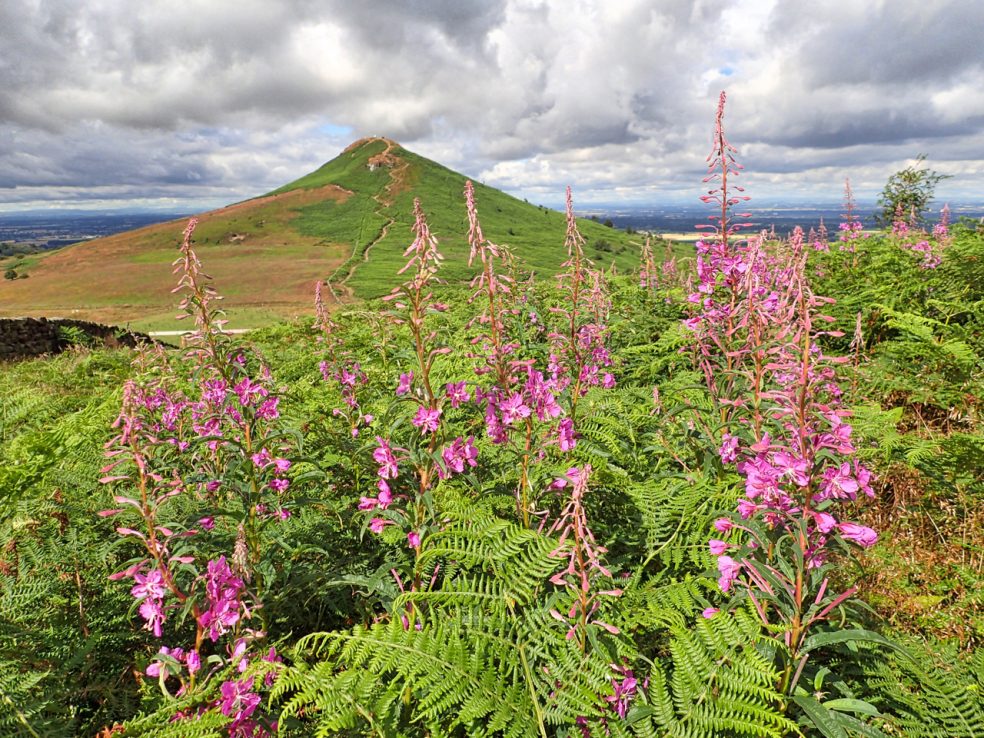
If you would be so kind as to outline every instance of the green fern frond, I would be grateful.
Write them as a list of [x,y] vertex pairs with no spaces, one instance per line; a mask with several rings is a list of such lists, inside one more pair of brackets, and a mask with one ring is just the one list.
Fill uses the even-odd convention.
[[755,617],[743,610],[730,615],[722,613],[710,619],[699,619],[690,627],[678,622],[671,625],[670,664],[657,664],[650,676],[648,717],[662,735],[692,738],[733,735],[775,738],[798,732],[796,724],[784,715],[785,699],[775,686],[780,675],[760,648],[768,638]]

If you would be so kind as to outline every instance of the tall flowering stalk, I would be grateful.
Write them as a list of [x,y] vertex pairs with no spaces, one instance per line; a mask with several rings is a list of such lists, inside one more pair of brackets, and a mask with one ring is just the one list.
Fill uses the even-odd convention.
[[811,227],[810,233],[809,242],[813,247],[815,251],[829,252],[829,238],[828,231],[821,216],[818,228],[814,231]]
[[641,251],[639,277],[639,286],[644,289],[653,289],[659,286],[659,273],[656,267],[651,246],[649,234],[647,235],[643,243]]
[[222,374],[227,368],[229,358],[223,346],[225,335],[222,330],[226,322],[223,311],[213,304],[223,300],[211,283],[211,277],[202,270],[201,264],[192,246],[193,236],[198,224],[198,219],[193,217],[189,221],[184,231],[179,255],[172,264],[174,274],[179,275],[178,283],[171,293],[182,293],[177,320],[194,319],[196,329],[185,337],[185,342],[188,347],[188,354],[202,364],[209,364]]
[[[433,373],[435,359],[451,350],[437,343],[437,334],[427,319],[447,307],[435,299],[433,291],[442,257],[437,248],[437,240],[431,233],[419,200],[414,200],[413,241],[404,254],[409,259],[399,273],[411,272],[410,277],[384,299],[392,303],[391,319],[409,329],[416,364],[413,370],[401,374],[394,394],[414,408],[410,424],[413,430],[405,440],[405,445],[399,445],[391,438],[377,436],[373,456],[377,469],[377,496],[361,498],[359,508],[370,514],[369,529],[374,533],[382,533],[387,526],[396,525],[402,529],[415,560],[410,589],[417,592],[425,578],[418,565],[421,548],[428,534],[440,527],[433,499],[433,489],[438,481],[476,466],[477,452],[473,438],[456,437],[446,444],[444,416],[446,406],[457,407],[470,398],[464,383],[447,385],[443,390],[435,385]],[[410,605],[402,617],[407,628],[415,614]],[[397,577],[398,584],[403,588],[403,581]]]
[[[550,490],[568,493],[567,501],[548,532],[559,537],[557,546],[550,554],[564,562],[564,568],[551,576],[550,583],[567,590],[568,597],[562,610],[555,608],[549,609],[549,615],[566,627],[566,640],[574,643],[581,654],[587,653],[590,644],[598,645],[594,635],[599,632],[619,635],[619,628],[599,618],[599,611],[606,600],[619,597],[623,591],[614,586],[614,578],[603,559],[608,550],[597,541],[590,527],[585,507],[592,467],[587,464],[569,469],[563,477],[555,479],[549,486]],[[611,681],[612,693],[603,697],[608,708],[620,719],[625,719],[630,705],[637,695],[638,685],[634,673],[627,665],[611,664],[612,674]],[[583,736],[591,735],[588,719],[582,715],[575,721]],[[600,722],[603,729],[608,733],[608,718],[602,717]]]
[[870,472],[856,460],[847,411],[841,405],[834,367],[843,360],[825,355],[818,342],[822,335],[840,335],[815,327],[828,319],[816,310],[828,300],[815,297],[802,282],[796,287],[796,312],[794,329],[770,342],[769,387],[763,395],[768,423],[760,435],[746,430],[724,440],[719,452],[725,464],[734,464],[745,483],[745,496],[738,504],[737,516],[721,519],[714,525],[720,533],[730,533],[729,540],[711,539],[710,550],[716,556],[721,590],[748,597],[765,625],[780,628],[787,658],[781,687],[791,691],[806,659],[799,654],[808,633],[824,623],[834,611],[856,593],[856,586],[838,592],[830,585],[831,560],[836,553],[846,551],[849,543],[869,548],[878,538],[872,529],[844,520],[842,511],[862,495],[873,496]]
[[465,183],[465,201],[469,225],[468,240],[470,249],[468,263],[470,268],[477,259],[481,262],[481,269],[471,282],[472,293],[469,302],[481,299],[486,307],[474,320],[483,327],[483,331],[473,339],[473,344],[480,344],[482,350],[479,356],[484,364],[476,370],[481,374],[492,372],[497,387],[506,390],[516,382],[515,367],[512,363],[518,343],[510,337],[506,317],[516,312],[512,305],[513,278],[496,267],[508,261],[508,250],[486,239],[482,230],[475,201],[473,184],[470,180]]
[[315,290],[315,306],[316,314],[315,327],[320,333],[318,340],[322,345],[325,358],[319,364],[319,369],[325,382],[336,384],[340,391],[344,406],[334,408],[332,414],[345,420],[352,438],[357,438],[361,430],[372,422],[373,416],[363,412],[358,393],[368,383],[368,379],[359,362],[352,359],[338,335],[338,327],[330,317],[324,304],[322,294],[322,282],[318,280]]
[[[698,288],[688,296],[696,312],[684,324],[695,332],[697,361],[713,394],[719,399],[726,396],[713,372],[710,359],[715,350],[724,357],[726,381],[732,381],[735,361],[733,349],[737,303],[748,266],[745,254],[754,248],[744,239],[736,238],[741,230],[751,225],[747,220],[749,213],[733,213],[734,208],[750,199],[742,187],[728,182],[738,176],[743,167],[736,161],[737,150],[726,139],[723,122],[727,94],[723,91],[719,94],[712,148],[707,158],[708,172],[702,182],[715,184],[699,199],[715,208],[715,213],[709,216],[710,224],[698,224],[696,229],[705,231],[707,236],[696,243]],[[729,415],[728,409],[721,404],[721,420],[726,423]]]
[[744,188],[733,183],[729,184],[729,179],[737,178],[743,168],[734,157],[737,151],[728,141],[725,135],[723,122],[726,102],[726,92],[721,90],[718,103],[712,149],[707,158],[708,172],[702,182],[715,184],[700,199],[706,204],[710,204],[716,207],[717,212],[709,217],[711,224],[696,226],[700,230],[713,232],[712,240],[720,243],[723,254],[730,255],[730,241],[741,229],[752,224],[745,222],[735,222],[735,217],[745,219],[751,216],[747,213],[732,214],[733,207],[751,199],[744,194]]
[[950,244],[952,240],[952,236],[950,232],[951,211],[947,202],[942,209],[940,215],[940,219],[933,228],[933,235],[942,249]]
[[566,208],[567,228],[565,242],[568,258],[560,267],[564,270],[557,276],[565,305],[550,309],[559,319],[559,326],[550,335],[552,346],[549,369],[553,380],[560,389],[569,389],[569,416],[576,423],[577,403],[590,386],[600,385],[610,388],[615,386],[614,376],[605,370],[613,364],[605,344],[608,328],[599,319],[604,312],[603,284],[583,250],[585,241],[577,226],[571,190],[569,186],[566,191]]
[[[133,578],[132,592],[146,628],[157,638],[165,637],[165,623],[174,614],[179,624],[190,615],[195,625],[194,641],[184,647],[161,647],[145,674],[157,678],[166,695],[168,680],[177,679],[180,695],[195,690],[209,643],[212,663],[244,672],[253,658],[250,652],[265,633],[262,595],[268,564],[261,534],[268,524],[290,517],[285,501],[290,482],[283,432],[277,426],[279,398],[269,389],[270,374],[261,367],[259,378],[250,375],[248,358],[229,344],[212,302],[218,298],[191,247],[195,223],[193,219],[185,232],[177,267],[181,274],[179,289],[184,289],[183,316],[195,316],[197,330],[189,337],[186,357],[193,366],[189,391],[182,391],[161,350],[149,351],[137,360],[137,378],[124,385],[123,406],[115,425],[119,432],[107,445],[110,461],[103,482],[125,488],[126,493],[113,495],[120,507],[100,514],[130,519],[117,529],[120,535],[138,540],[145,551],[112,579]],[[229,737],[266,735],[265,722],[256,711],[261,700],[254,678],[249,676],[221,684],[222,699],[201,708],[218,710],[230,718]],[[221,521],[236,531],[233,551],[218,554],[209,534]],[[196,523],[175,519],[171,503],[182,496],[201,509]],[[274,650],[258,660],[278,660]]]
[[941,253],[952,241],[949,231],[950,210],[947,204],[943,207],[940,219],[934,226],[931,233],[927,233],[916,221],[915,212],[904,213],[900,204],[896,209],[890,234],[900,248],[910,251],[922,257],[919,267],[923,269],[934,269],[942,263]]
[[[502,273],[499,267],[509,260],[509,252],[486,240],[481,227],[470,181],[466,184],[465,197],[469,222],[470,264],[478,257],[483,267],[472,283],[472,302],[481,299],[484,308],[475,320],[482,329],[472,342],[482,349],[477,355],[481,360],[475,371],[480,383],[474,394],[476,404],[483,410],[487,435],[494,444],[507,446],[516,456],[519,471],[515,492],[517,515],[524,525],[530,526],[535,517],[544,513],[538,506],[533,469],[535,462],[544,457],[546,447],[553,446],[564,452],[572,450],[576,443],[573,423],[561,405],[561,395],[570,384],[568,379],[559,376],[561,363],[552,355],[548,374],[536,367],[534,358],[518,356],[521,308],[530,291],[530,284],[521,296],[514,293],[515,279]],[[539,328],[539,317],[533,311],[530,316],[534,329]],[[579,289],[585,287],[586,274],[579,274]],[[586,289],[580,299],[583,303],[589,294]]]
[[697,274],[699,287],[689,300],[700,308],[685,324],[693,330],[708,386],[722,410],[721,461],[743,476],[745,491],[734,516],[718,520],[714,527],[723,537],[710,540],[710,552],[716,557],[721,591],[750,602],[765,625],[781,634],[785,658],[781,687],[792,692],[807,658],[801,652],[805,639],[856,593],[855,586],[837,592],[831,584],[832,557],[853,544],[868,547],[878,539],[874,530],[843,519],[843,509],[862,495],[872,496],[871,473],[856,460],[847,411],[842,405],[834,367],[845,360],[825,355],[820,344],[821,337],[842,335],[823,326],[832,320],[819,311],[829,300],[813,294],[806,279],[803,232],[798,228],[788,242],[768,242],[761,236],[726,251],[724,238],[698,246]]
[[845,178],[844,193],[844,207],[845,211],[842,215],[843,220],[839,225],[840,237],[840,250],[849,252],[855,255],[852,262],[852,269],[857,267],[857,243],[863,236],[863,225],[857,210],[849,178]]
[[566,638],[575,641],[583,654],[588,646],[588,626],[595,626],[613,634],[620,633],[616,627],[597,618],[596,614],[604,598],[621,596],[621,590],[614,588],[601,589],[598,584],[609,585],[614,577],[601,559],[608,549],[598,543],[589,526],[584,506],[584,501],[592,468],[589,464],[569,469],[565,477],[556,480],[549,486],[555,490],[570,490],[568,500],[558,518],[549,529],[549,533],[559,535],[558,547],[550,555],[566,560],[565,568],[552,576],[550,580],[553,584],[569,589],[573,598],[569,609],[563,613],[551,609],[550,616],[568,626]]
[[411,333],[419,372],[417,376],[425,394],[425,401],[430,411],[437,410],[437,396],[431,384],[430,377],[434,360],[438,355],[448,353],[448,349],[442,347],[434,348],[431,344],[437,334],[427,329],[426,320],[428,314],[446,311],[446,306],[435,299],[432,290],[437,281],[437,274],[443,257],[437,249],[437,240],[431,233],[419,199],[414,198],[414,240],[403,254],[409,260],[397,273],[401,274],[413,270],[409,280],[392,291],[384,300],[392,302],[403,314],[394,316],[397,323],[406,323]]

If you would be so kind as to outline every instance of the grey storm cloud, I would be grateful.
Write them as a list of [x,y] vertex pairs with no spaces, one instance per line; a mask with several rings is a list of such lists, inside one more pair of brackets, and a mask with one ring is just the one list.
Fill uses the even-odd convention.
[[151,202],[156,199],[211,206],[263,192],[310,171],[361,135],[387,135],[458,170],[515,193],[557,203],[566,184],[573,183],[583,201],[692,199],[698,194],[718,90],[728,89],[727,129],[747,166],[746,182],[754,193],[836,199],[844,176],[851,176],[861,194],[876,192],[888,174],[922,151],[938,169],[956,174],[945,186],[974,199],[984,180],[984,51],[977,37],[984,24],[984,5],[977,0],[792,3],[779,0],[372,0],[142,0],[5,0],[0,5],[0,208],[47,202]]

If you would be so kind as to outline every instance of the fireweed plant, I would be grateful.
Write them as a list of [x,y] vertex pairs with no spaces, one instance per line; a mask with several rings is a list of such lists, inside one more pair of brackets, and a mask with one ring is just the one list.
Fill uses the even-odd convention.
[[930,234],[917,224],[914,212],[904,213],[900,204],[896,210],[891,229],[892,240],[900,248],[914,253],[922,257],[919,265],[920,269],[935,269],[942,263],[941,253],[952,241],[950,234],[950,212],[948,204],[941,211],[939,220],[933,227]]
[[[390,410],[409,406],[410,410],[395,417],[390,413],[380,421],[391,429],[386,435],[376,435],[371,454],[376,470],[376,490],[372,496],[362,496],[359,505],[371,534],[380,535],[391,526],[398,530],[413,555],[413,568],[406,580],[395,568],[392,573],[401,592],[416,592],[433,584],[439,573],[439,565],[425,573],[419,564],[423,541],[443,527],[434,495],[436,485],[443,479],[468,472],[477,465],[477,451],[473,436],[448,438],[444,413],[469,401],[470,395],[464,382],[439,386],[435,373],[435,361],[451,351],[440,342],[439,331],[432,326],[432,318],[447,310],[447,305],[437,300],[433,290],[440,282],[438,273],[442,259],[437,240],[431,233],[419,200],[414,199],[414,239],[403,255],[409,259],[398,273],[409,273],[409,278],[383,299],[391,306],[387,315],[397,325],[404,326],[409,332],[413,367],[401,372],[392,393],[396,401]],[[400,620],[407,629],[414,625],[419,613],[410,603]],[[409,428],[404,424],[409,414]]]
[[[140,372],[124,385],[122,409],[114,426],[119,433],[108,443],[104,482],[114,485],[116,508],[99,513],[119,520],[118,534],[138,541],[143,552],[110,579],[132,580],[131,592],[145,628],[163,642],[144,674],[157,680],[165,697],[180,697],[174,720],[195,720],[212,710],[228,718],[229,737],[266,735],[276,724],[260,707],[262,691],[271,685],[275,674],[267,665],[281,661],[273,647],[264,644],[267,628],[263,597],[276,578],[276,548],[267,532],[291,515],[290,459],[295,443],[280,424],[279,397],[267,368],[228,341],[214,291],[191,245],[196,219],[189,221],[175,268],[183,295],[180,317],[196,321],[184,358],[191,368],[190,390],[183,392],[162,351],[147,348],[138,358]],[[210,539],[223,530],[231,534],[232,548],[221,553]],[[187,510],[199,510],[188,520]]]
[[[574,417],[577,401],[593,385],[615,386],[612,374],[601,371],[612,363],[604,343],[606,328],[599,320],[607,308],[600,273],[590,269],[582,250],[583,240],[577,230],[569,188],[567,194],[567,260],[559,277],[563,305],[548,308],[557,326],[547,334],[549,349],[545,367],[538,350],[522,356],[521,349],[531,349],[523,322],[527,315],[534,333],[544,333],[543,326],[535,311],[523,311],[526,294],[515,295],[515,279],[504,273],[509,251],[487,240],[482,232],[472,185],[469,181],[464,191],[469,224],[470,264],[480,261],[481,269],[473,280],[470,302],[478,302],[483,308],[471,322],[480,328],[472,343],[477,349],[475,403],[483,410],[486,435],[493,444],[504,447],[516,459],[520,473],[515,492],[517,515],[524,526],[530,527],[535,519],[542,525],[548,512],[539,502],[545,485],[553,484],[534,472],[534,466],[546,457],[550,449],[562,455],[572,451],[577,444]],[[464,392],[461,383],[454,385],[455,391]]]
[[368,379],[359,362],[350,357],[344,343],[338,336],[338,326],[331,318],[324,304],[322,292],[323,281],[318,280],[315,289],[315,327],[319,332],[318,341],[321,345],[325,359],[319,363],[319,370],[325,382],[334,384],[340,391],[345,406],[332,409],[333,416],[344,420],[352,438],[358,438],[360,430],[371,424],[373,415],[363,412],[360,402],[360,395],[368,383]]
[[[857,242],[864,237],[862,220],[857,213],[857,208],[849,178],[845,178],[844,187],[844,207],[845,211],[842,215],[843,220],[839,225],[839,234],[840,250],[852,253],[857,253]],[[856,256],[852,263],[852,267],[857,268],[857,261]]]
[[[851,546],[868,548],[877,541],[876,531],[846,519],[859,496],[873,497],[871,472],[856,459],[848,410],[843,407],[835,368],[846,360],[827,355],[821,347],[822,337],[843,335],[824,326],[832,320],[820,311],[831,301],[813,294],[806,279],[803,233],[798,228],[787,242],[767,242],[763,236],[737,240],[727,207],[738,200],[729,196],[726,175],[734,162],[722,132],[723,92],[710,168],[720,172],[720,185],[708,198],[723,205],[714,238],[697,243],[697,289],[689,296],[695,310],[685,325],[693,331],[699,363],[720,410],[721,444],[718,453],[724,465],[735,468],[744,481],[744,494],[734,515],[718,520],[708,548],[717,561],[719,590],[731,596],[727,609],[747,599],[765,627],[776,634],[781,666],[780,691],[793,696],[819,634],[831,629],[858,590],[856,586],[835,586],[844,578],[835,574],[841,555],[850,555]],[[704,617],[715,617],[719,610],[709,607]]]
[[[864,466],[890,457],[870,443],[873,416],[839,377],[850,337],[833,330],[827,312],[856,326],[847,362],[869,375],[885,339],[866,305],[833,303],[816,294],[849,277],[852,257],[868,265],[875,247],[941,289],[953,257],[943,251],[940,269],[924,271],[890,239],[856,239],[854,253],[833,248],[824,231],[744,235],[736,153],[724,136],[724,96],[720,97],[705,196],[714,218],[692,261],[677,263],[668,248],[660,266],[649,243],[640,274],[604,275],[586,258],[569,191],[560,277],[535,281],[505,247],[485,238],[474,187],[466,184],[462,211],[474,279],[467,289],[441,283],[441,253],[418,201],[400,285],[383,301],[349,311],[326,303],[316,288],[314,325],[280,326],[250,340],[277,346],[277,376],[293,376],[289,390],[278,386],[256,352],[239,348],[223,330],[216,295],[192,248],[193,223],[186,232],[178,266],[183,312],[197,323],[185,351],[144,350],[126,387],[105,474],[117,503],[96,523],[118,525],[114,574],[119,594],[132,605],[129,638],[150,643],[134,657],[132,687],[148,717],[102,711],[98,726],[127,719],[124,734],[170,736],[322,735],[528,737],[924,735],[938,713],[949,735],[976,731],[971,691],[916,676],[879,635],[858,628],[860,603],[849,557],[878,538],[856,515],[855,504],[885,486]],[[0,586],[12,586],[30,554],[0,550]],[[9,669],[0,657],[0,734],[4,724]],[[78,609],[95,604],[79,584]],[[0,646],[9,629],[0,617]]]

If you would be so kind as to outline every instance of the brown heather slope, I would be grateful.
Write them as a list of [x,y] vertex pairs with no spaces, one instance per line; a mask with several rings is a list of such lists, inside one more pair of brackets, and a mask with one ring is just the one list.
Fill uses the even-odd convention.
[[[234,325],[259,322],[311,312],[314,282],[329,275],[347,258],[349,246],[298,233],[289,225],[297,214],[294,208],[326,201],[343,202],[351,193],[333,184],[313,189],[299,189],[245,201],[200,215],[195,237],[196,249],[207,273],[213,277]],[[25,315],[74,318],[121,324],[127,323],[154,328],[169,327],[178,298],[170,292],[177,280],[170,271],[186,222],[181,219],[82,243],[27,260],[26,279],[0,280],[0,318]]]

